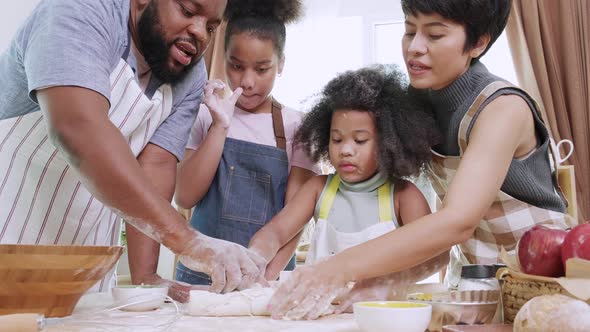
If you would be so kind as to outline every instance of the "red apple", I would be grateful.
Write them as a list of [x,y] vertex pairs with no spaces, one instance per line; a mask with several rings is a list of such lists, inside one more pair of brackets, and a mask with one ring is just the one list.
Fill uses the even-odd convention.
[[590,223],[576,225],[571,231],[569,231],[564,240],[561,252],[561,258],[564,266],[566,265],[566,261],[570,258],[574,257],[578,257],[583,259],[590,260]]
[[561,247],[566,236],[567,232],[564,230],[551,228],[539,225],[536,225],[524,233],[517,245],[517,252],[519,263],[523,272],[535,275],[551,277],[559,277],[564,275],[564,267],[561,258]]

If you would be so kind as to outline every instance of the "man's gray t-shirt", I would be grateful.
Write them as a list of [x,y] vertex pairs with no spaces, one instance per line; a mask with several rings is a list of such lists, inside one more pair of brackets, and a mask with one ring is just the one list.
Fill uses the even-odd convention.
[[[131,40],[128,31],[128,22],[130,7],[130,0],[41,0],[38,5],[17,32],[7,50],[0,55],[0,120],[22,115],[40,110],[35,97],[36,90],[56,86],[78,86],[93,90],[103,95],[110,101],[110,75],[122,57],[129,54],[125,60],[134,68],[136,62],[129,50]],[[157,129],[150,142],[172,152],[180,161],[203,94],[203,87],[207,79],[204,62],[202,59],[191,71],[184,80],[172,86],[173,98],[172,114]],[[150,97],[160,84],[153,76],[145,93]]]

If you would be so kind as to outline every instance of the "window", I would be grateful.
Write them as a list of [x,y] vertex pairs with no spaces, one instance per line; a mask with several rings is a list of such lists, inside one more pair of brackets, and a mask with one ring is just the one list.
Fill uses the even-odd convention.
[[285,64],[282,76],[277,79],[273,93],[277,100],[284,104],[304,112],[309,110],[309,106],[313,103],[313,96],[321,91],[326,84],[339,73],[348,70],[363,67],[363,49],[357,45],[363,45],[362,22],[361,17],[310,17],[303,23],[287,26],[287,40],[285,48]]

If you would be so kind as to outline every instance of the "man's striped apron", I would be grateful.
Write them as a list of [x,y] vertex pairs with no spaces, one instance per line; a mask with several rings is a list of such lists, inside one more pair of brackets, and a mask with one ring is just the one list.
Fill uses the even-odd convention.
[[[121,222],[119,217],[102,203],[81,184],[77,175],[49,139],[43,113],[39,111],[15,118],[0,121],[0,244],[45,244],[110,246],[119,244]],[[117,127],[128,142],[133,153],[137,157],[161,123],[170,115],[172,102],[172,91],[169,85],[163,85],[156,91],[151,100],[145,95],[136,80],[133,70],[125,60],[121,60],[110,76],[111,88],[111,107],[108,114],[110,120]],[[114,269],[91,290],[108,290],[114,283]]]

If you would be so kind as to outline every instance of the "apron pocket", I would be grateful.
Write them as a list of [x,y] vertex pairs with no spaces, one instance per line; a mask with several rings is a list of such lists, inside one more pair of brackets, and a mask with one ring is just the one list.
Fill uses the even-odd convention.
[[271,180],[271,175],[267,173],[243,170],[230,166],[228,174],[228,178],[223,195],[222,218],[251,223],[262,226],[272,217],[267,214],[270,206]]

